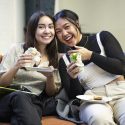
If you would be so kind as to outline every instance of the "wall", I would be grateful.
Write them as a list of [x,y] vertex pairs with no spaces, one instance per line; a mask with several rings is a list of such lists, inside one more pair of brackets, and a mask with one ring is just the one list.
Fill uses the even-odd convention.
[[60,10],[65,8],[66,9],[70,9],[76,12],[80,17],[80,22],[83,32],[90,33],[94,33],[98,32],[102,30],[107,30],[113,33],[117,39],[118,39],[121,44],[122,48],[125,50],[125,29],[124,22],[125,24],[125,16],[124,11],[125,13],[125,6],[124,8],[125,2],[124,0],[56,0],[55,11],[55,13]]
[[24,4],[24,0],[0,0],[0,52],[5,53],[12,43],[17,42],[22,42],[24,39],[24,34],[23,30],[25,23],[25,16],[24,11],[25,13]]
[[[125,51],[125,28],[124,24],[125,20],[125,16],[124,11],[125,13],[125,1],[123,0],[56,0],[55,5],[55,12],[56,12],[64,8],[70,9],[75,11],[76,12],[77,12],[80,17],[80,23],[83,31],[87,33],[94,33],[98,32],[102,30],[108,30],[112,32],[120,42],[122,46],[122,47]],[[12,43],[17,42],[22,42],[24,39],[24,34],[23,30],[25,23],[25,5],[24,0],[0,0],[0,52],[5,53]]]

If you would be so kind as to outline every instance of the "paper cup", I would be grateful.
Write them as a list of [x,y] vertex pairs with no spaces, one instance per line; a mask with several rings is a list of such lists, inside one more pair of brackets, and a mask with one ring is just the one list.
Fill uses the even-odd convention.
[[70,55],[70,60],[71,62],[75,62],[78,67],[79,67],[80,71],[84,70],[84,63],[82,61],[81,54],[79,53],[73,53],[71,54]]

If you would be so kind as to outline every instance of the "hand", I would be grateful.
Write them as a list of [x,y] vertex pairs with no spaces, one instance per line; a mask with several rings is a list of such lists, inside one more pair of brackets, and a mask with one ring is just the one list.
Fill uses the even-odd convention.
[[17,61],[15,65],[16,68],[18,69],[24,67],[26,63],[31,63],[33,58],[32,55],[28,54],[22,54]]
[[52,70],[50,72],[46,72],[42,71],[44,72],[40,71],[45,77],[46,75],[47,79],[49,77],[54,77],[54,73],[57,71],[54,71],[54,67],[53,66],[49,66],[49,68]]
[[67,71],[71,78],[75,79],[76,78],[77,78],[79,71],[80,73],[79,67],[75,64],[77,63],[72,62],[68,65],[67,70]]
[[90,60],[92,55],[92,51],[89,50],[83,47],[77,46],[73,46],[77,49],[73,50],[69,50],[68,52],[69,56],[71,53],[80,53],[82,58],[82,60]]

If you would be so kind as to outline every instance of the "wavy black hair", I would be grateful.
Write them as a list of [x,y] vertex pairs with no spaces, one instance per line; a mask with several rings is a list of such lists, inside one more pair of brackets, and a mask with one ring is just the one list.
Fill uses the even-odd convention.
[[66,19],[77,27],[80,32],[81,33],[82,33],[81,30],[79,22],[79,18],[77,14],[74,12],[70,10],[64,9],[55,14],[54,19],[55,19],[55,23],[59,18],[63,18]]

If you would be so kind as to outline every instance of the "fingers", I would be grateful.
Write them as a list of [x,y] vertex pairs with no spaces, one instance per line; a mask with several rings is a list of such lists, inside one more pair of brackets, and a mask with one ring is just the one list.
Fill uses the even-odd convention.
[[22,54],[17,61],[17,64],[16,65],[20,68],[25,67],[23,66],[27,63],[31,63],[33,58],[32,55],[24,54]]
[[73,46],[77,49],[82,49],[84,47],[78,46]]
[[71,53],[82,53],[80,51],[84,49],[84,47],[76,46],[73,47],[76,49],[70,50],[68,52],[69,56]]
[[67,71],[69,75],[73,78],[77,78],[79,71],[79,67],[75,64],[77,63],[72,63],[67,67]]
[[68,52],[68,56],[69,55],[73,53],[78,53],[80,51],[78,50],[69,50]]
[[82,60],[90,60],[92,55],[92,51],[88,50],[88,49],[83,47],[75,46],[76,50],[69,50],[68,53],[70,55],[73,53],[80,53],[82,58]]
[[34,57],[30,54],[22,54],[20,57],[20,59],[25,60],[30,60]]

